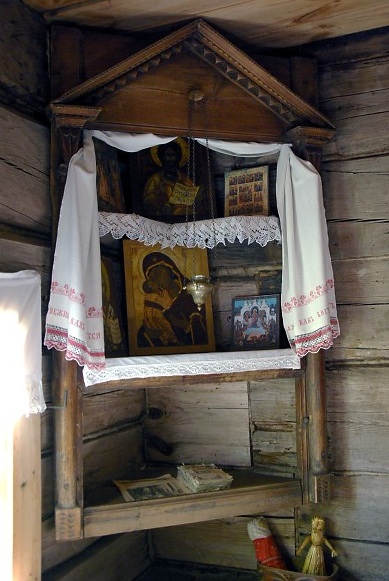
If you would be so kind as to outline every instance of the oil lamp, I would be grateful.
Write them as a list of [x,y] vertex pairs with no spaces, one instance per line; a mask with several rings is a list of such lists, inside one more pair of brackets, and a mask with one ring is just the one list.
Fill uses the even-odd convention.
[[[188,176],[195,184],[195,172],[196,166],[195,159],[196,145],[194,139],[194,110],[196,102],[202,102],[205,118],[205,126],[206,122],[204,95],[202,91],[196,89],[189,92],[188,123],[188,149],[189,153],[188,168]],[[193,257],[193,273],[190,279],[186,284],[184,288],[192,297],[199,311],[205,302],[208,295],[212,293],[213,287],[209,277],[203,274],[196,273],[196,268],[195,251]],[[208,191],[205,193],[210,196],[210,205],[212,222],[214,231],[214,214],[213,201],[211,193],[211,177],[208,139],[206,136],[206,156],[208,184]],[[196,240],[195,231],[196,218],[195,211],[195,199],[193,199],[192,205],[193,227],[194,240]],[[186,218],[187,233],[188,235],[189,217],[189,206],[187,203]]]

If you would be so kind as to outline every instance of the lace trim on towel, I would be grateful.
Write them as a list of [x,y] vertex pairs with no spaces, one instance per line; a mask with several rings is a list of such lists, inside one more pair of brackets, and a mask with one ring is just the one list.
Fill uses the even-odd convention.
[[106,359],[106,368],[99,371],[95,371],[84,367],[83,372],[85,385],[88,386],[109,381],[153,377],[166,377],[188,375],[201,375],[218,374],[271,369],[300,369],[301,365],[299,357],[290,348],[281,350],[271,350],[264,352],[241,352],[171,355]]
[[281,235],[278,218],[274,216],[241,216],[212,219],[186,223],[169,224],[148,219],[136,214],[124,214],[101,212],[99,216],[99,233],[101,237],[109,233],[117,240],[125,236],[132,240],[138,240],[148,246],[160,243],[162,248],[180,246],[206,248],[213,248],[216,244],[237,241],[242,242],[246,240],[250,244],[254,242],[264,246],[269,242],[274,240],[281,244]]

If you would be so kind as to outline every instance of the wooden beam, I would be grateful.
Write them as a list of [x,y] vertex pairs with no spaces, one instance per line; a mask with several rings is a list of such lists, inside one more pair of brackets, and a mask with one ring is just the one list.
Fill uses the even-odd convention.
[[39,581],[41,577],[41,471],[40,414],[33,414],[28,417],[22,417],[17,423],[14,430],[14,473],[13,496],[13,580],[24,580]]
[[[116,533],[150,529],[232,517],[245,514],[258,514],[270,511],[301,505],[301,485],[300,480],[258,476],[250,482],[241,483],[245,480],[245,475],[239,472],[235,473],[228,471],[234,474],[234,483],[231,489],[216,492],[191,494],[167,498],[135,502],[89,507],[84,508],[84,530],[85,536],[98,536]],[[235,488],[235,478],[237,483]]]

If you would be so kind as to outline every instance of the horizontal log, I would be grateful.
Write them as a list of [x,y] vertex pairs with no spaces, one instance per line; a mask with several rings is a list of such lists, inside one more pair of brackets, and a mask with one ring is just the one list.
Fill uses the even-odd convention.
[[248,519],[235,523],[218,521],[158,529],[154,530],[152,536],[155,556],[160,559],[164,559],[193,562],[216,566],[223,566],[256,570],[256,559],[253,544],[248,537],[247,528]]
[[44,118],[44,110],[49,98],[47,93],[48,83],[47,48],[47,26],[41,15],[27,7],[24,3],[10,0],[3,0],[2,7],[2,33],[0,39],[0,51],[2,55],[0,67],[0,77],[2,81],[0,88],[0,97],[2,102],[20,110],[24,115],[28,114],[36,116],[38,111],[40,117]]
[[[153,545],[155,550],[155,556],[160,559],[195,562],[216,566],[223,566],[255,570],[257,566],[257,561],[253,544],[247,533],[247,525],[251,517],[238,517],[229,520],[200,523],[175,527],[156,529],[152,532]],[[291,557],[294,551],[294,523],[293,514],[288,517],[280,518],[266,518],[271,529],[273,536],[284,555]]]
[[122,479],[129,478],[132,472],[144,463],[143,452],[143,430],[141,426],[137,426],[116,432],[109,433],[107,436],[91,440],[85,443],[83,447],[84,467],[84,483],[87,490],[92,489],[107,482],[111,482],[114,479]]
[[204,383],[198,383],[192,386],[188,389],[178,387],[167,390],[155,390],[149,391],[147,397],[149,409],[159,407],[168,413],[179,413],[188,409],[199,410],[205,412],[210,409],[218,409],[222,410],[235,409],[248,409],[247,383],[242,381],[222,384],[216,382]]
[[368,413],[363,423],[348,423],[328,421],[329,449],[330,465],[336,467],[337,471],[365,471],[381,473],[387,471],[387,448],[386,443],[389,437],[389,424],[383,425],[379,423],[371,423],[371,417]]
[[375,157],[370,156],[366,158],[328,162],[323,162],[321,174],[323,181],[323,188],[327,220],[381,220],[389,215],[389,186],[387,177],[389,173],[389,155]]
[[329,244],[332,260],[343,260],[353,258],[359,260],[363,258],[376,257],[384,256],[386,258],[389,254],[389,232],[388,221],[379,221],[366,220],[360,221],[341,222],[339,221],[328,223]]
[[[3,162],[29,174],[31,178],[44,179],[48,182],[49,176],[49,167],[50,133],[48,127],[28,119],[13,112],[0,106],[0,125],[2,136],[0,147],[0,158]],[[24,194],[25,201],[26,203],[26,191],[21,190],[20,194]]]
[[351,471],[379,473],[387,473],[387,452],[385,443],[389,435],[389,396],[387,388],[387,367],[373,368],[356,367],[326,371],[329,448],[333,467],[338,471]]
[[11,226],[22,227],[29,230],[49,235],[51,231],[51,204],[49,196],[48,177],[42,174],[35,176],[32,175],[27,168],[21,169],[0,159],[0,170],[3,181],[3,188],[0,205],[0,212],[1,222]]
[[297,464],[296,449],[296,436],[292,425],[286,430],[284,432],[259,430],[255,431],[252,437],[252,446],[254,463],[262,468],[266,468],[275,466],[290,467],[296,468]]
[[[172,388],[168,390],[150,390],[148,396],[149,414],[145,421],[149,439],[148,456],[151,461],[166,461],[176,463],[211,463],[239,466],[250,466],[250,450],[248,406],[247,383],[243,382],[223,385],[218,384],[198,385],[192,390],[187,390]],[[168,450],[158,448],[152,437],[159,437],[168,445]]]
[[363,542],[359,542],[344,540],[336,540],[331,541],[340,555],[335,560],[339,567],[341,579],[348,580],[357,579],[361,581],[386,581],[389,568],[389,556],[387,544],[370,544]]
[[[387,112],[387,103],[389,95],[389,87],[382,87],[377,91],[377,86],[371,91],[364,93],[359,91],[355,94],[342,95],[334,98],[327,102],[323,105],[326,109],[327,114],[335,125],[337,127],[342,127],[344,122],[351,118],[359,118],[370,115],[378,115]],[[329,146],[326,150],[326,158],[330,149]],[[374,79],[376,85],[377,79]],[[388,65],[385,69],[389,69]]]
[[339,424],[343,423],[347,426],[354,425],[365,426],[363,425],[389,426],[389,392],[387,388],[387,381],[388,371],[387,367],[360,367],[340,368],[326,371],[327,399],[327,405],[328,421]]
[[150,566],[151,560],[148,554],[147,541],[144,533],[137,532],[132,534],[120,535],[113,535],[112,537],[98,540],[88,547],[80,554],[75,556],[67,563],[58,566],[45,574],[45,581],[52,581],[59,579],[66,581],[91,578],[95,581],[115,581],[122,579],[133,581]]
[[[388,155],[389,151],[389,147],[386,132],[387,110],[386,111],[340,120],[337,124],[337,133],[335,138],[326,145],[324,158],[326,161],[333,160],[346,160],[351,158],[368,157],[382,155]],[[358,139],[355,139],[355,135],[358,135]]]
[[[387,256],[363,258],[350,259],[333,260],[333,269],[334,273],[336,297],[338,304],[364,304],[368,305],[381,304],[386,304],[388,301],[388,279]],[[361,333],[366,329],[361,327]]]
[[380,102],[387,105],[387,98],[385,94],[389,87],[389,57],[385,54],[376,53],[370,58],[354,60],[350,59],[328,63],[321,69],[320,80],[320,99],[321,105],[328,113],[332,113],[341,117],[344,111],[338,107],[337,99],[343,99],[354,116],[364,113],[355,105],[359,102],[365,103],[367,108],[374,108]]
[[380,472],[387,470],[387,453],[379,443],[388,439],[389,435],[389,428],[386,426],[363,425],[363,426],[339,424],[334,424],[328,421],[329,447],[329,453],[331,466],[335,466],[337,470],[365,471]]
[[[389,514],[389,474],[380,474],[357,472],[343,472],[333,474],[333,500],[320,505],[320,513],[326,518],[326,534],[331,537],[362,541],[369,543],[389,543],[389,531],[387,525]],[[298,528],[309,532],[311,515],[317,513],[317,508],[307,507],[300,507],[298,511]]]
[[386,326],[384,323],[389,315],[389,307],[387,304],[375,305],[338,305],[338,315],[340,323],[340,336],[335,339],[333,346],[325,354],[326,362],[341,362],[352,361],[354,362],[387,363],[389,358],[389,338]]
[[[388,56],[377,53],[370,58],[350,60],[341,58],[334,63],[328,63],[321,69],[320,80],[321,109],[331,118],[337,128],[337,135],[324,149],[324,160],[335,159],[344,160],[355,157],[361,158],[388,154],[388,148],[384,130],[388,107],[388,99],[389,87],[387,82],[389,67],[389,61]],[[353,139],[353,135],[358,135],[358,139]]]
[[354,61],[360,62],[369,59],[374,59],[386,53],[388,36],[387,27],[367,30],[360,34],[354,34],[351,38],[349,35],[332,38],[330,42],[326,39],[309,44],[309,53],[317,59],[320,64],[319,70],[321,76],[330,63],[339,63],[344,62],[347,66],[347,63]]
[[263,246],[257,243],[248,244],[246,240],[241,243],[239,242],[232,243],[226,242],[225,245],[219,245],[208,252],[210,268],[222,268],[226,270],[231,270],[231,276],[233,276],[234,268],[242,268],[245,266],[254,268],[257,266],[259,272],[267,267],[271,268],[273,264],[278,266],[281,270],[281,257],[282,247],[280,243],[273,241]]
[[93,389],[88,388],[83,399],[83,430],[84,436],[89,435],[89,438],[93,438],[93,433],[98,433],[102,435],[106,430],[136,421],[145,413],[145,395],[143,391],[139,390],[134,390],[113,389],[109,391],[95,394]]
[[292,474],[296,472],[297,461],[296,452],[296,437],[295,430],[296,424],[295,395],[295,382],[291,379],[277,379],[272,381],[250,382],[250,391],[252,446],[253,461],[256,466],[266,473],[277,473]]
[[9,110],[0,107],[0,131],[2,138],[0,145],[0,167],[3,185],[0,207],[0,222],[5,224],[49,235],[51,230],[51,204],[49,188],[49,147],[50,133],[48,128],[19,115]]
[[258,427],[271,423],[275,426],[280,425],[284,425],[291,422],[295,422],[296,418],[295,405],[295,381],[290,377],[285,379],[280,379],[261,381],[254,381],[250,382],[249,394],[251,411],[251,421]]

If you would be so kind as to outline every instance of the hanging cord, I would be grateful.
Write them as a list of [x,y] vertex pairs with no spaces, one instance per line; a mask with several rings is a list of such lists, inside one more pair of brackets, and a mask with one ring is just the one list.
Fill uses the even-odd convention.
[[[188,134],[187,138],[188,148],[188,158],[187,173],[188,183],[192,183],[196,187],[196,143],[194,138],[195,116],[195,103],[203,100],[204,94],[198,90],[194,90],[189,93],[188,108]],[[186,203],[186,234],[187,244],[185,254],[185,288],[187,282],[191,277],[188,277],[187,269],[188,265],[188,260],[189,224],[189,209],[190,205]],[[195,233],[196,211],[196,196],[194,196],[192,204],[192,216],[193,238],[194,244],[196,239]],[[194,246],[192,250],[192,276],[196,273],[197,264],[196,261],[196,246]],[[187,194],[189,198],[189,185],[187,185]]]
[[[188,107],[188,127],[187,142],[188,152],[187,175],[187,184],[186,188],[187,200],[189,199],[189,184],[192,178],[191,177],[192,164],[193,154],[192,150],[193,142],[193,134],[192,136],[193,128],[193,117],[194,113],[193,110],[192,101],[189,94]],[[187,282],[191,279],[188,276],[188,254],[189,232],[189,203],[185,203],[185,208],[186,237],[186,243],[184,248],[185,254],[185,262],[184,285],[183,289],[186,289]]]
[[213,240],[215,252],[215,259],[217,255],[216,223],[215,225],[215,214],[214,199],[212,185],[212,179],[210,158],[209,141],[207,128],[209,127],[208,122],[208,110],[206,104],[205,99],[202,100],[202,105],[204,113],[205,127],[206,158],[207,172],[207,176],[208,194],[210,202],[211,217],[212,223]]

